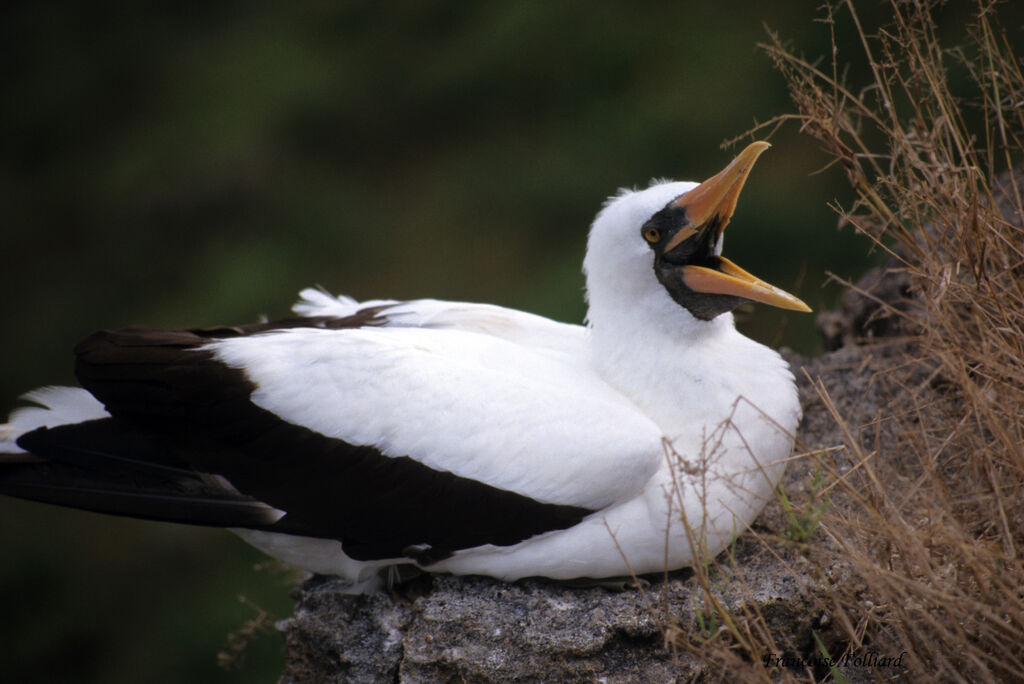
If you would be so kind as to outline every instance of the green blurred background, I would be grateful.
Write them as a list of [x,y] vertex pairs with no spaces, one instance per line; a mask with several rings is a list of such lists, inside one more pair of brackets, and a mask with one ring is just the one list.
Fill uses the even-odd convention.
[[[360,298],[421,296],[496,303],[579,323],[584,314],[580,268],[589,221],[609,193],[659,177],[701,180],[722,168],[740,148],[721,149],[722,142],[790,108],[785,85],[756,43],[767,41],[767,25],[807,56],[828,55],[828,33],[814,2],[751,3],[225,2],[17,3],[0,11],[4,103],[0,108],[0,276],[5,312],[1,318],[0,411],[10,410],[19,394],[41,384],[73,383],[71,347],[93,329],[128,325],[196,327],[287,315],[298,289],[316,284]],[[281,618],[289,614],[290,575],[255,566],[263,557],[227,533],[109,518],[0,499],[0,672],[5,681],[181,682],[275,681],[284,659],[281,638],[270,632],[252,643],[242,669],[218,670],[214,658],[230,633],[256,614],[239,596]],[[866,241],[838,227],[828,202],[851,202],[839,172],[814,173],[829,160],[791,124],[776,134],[746,188],[725,247],[734,261],[821,309],[833,304],[839,288],[824,285],[826,271],[853,278],[875,260]],[[738,314],[745,332],[767,343],[818,353],[812,318],[758,307]],[[842,12],[837,41],[859,80],[858,40]],[[955,3],[940,13],[942,30],[956,37],[970,14],[970,3]],[[884,3],[863,3],[861,19],[871,27],[885,15]],[[1003,13],[1013,41],[1020,38],[1019,3]]]

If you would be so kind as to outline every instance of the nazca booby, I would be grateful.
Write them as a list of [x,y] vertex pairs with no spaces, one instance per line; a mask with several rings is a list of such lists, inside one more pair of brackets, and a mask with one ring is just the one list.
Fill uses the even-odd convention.
[[271,555],[314,572],[345,577],[354,593],[378,587],[383,568],[408,563],[430,571],[486,575],[512,580],[526,576],[601,578],[676,569],[719,551],[758,515],[783,472],[801,412],[792,374],[778,353],[736,332],[731,309],[747,300],[808,312],[801,300],[759,280],[721,256],[723,233],[753,163],[768,143],[749,144],[723,171],[703,183],[666,182],[611,197],[592,224],[584,263],[589,307],[586,328],[496,306],[431,300],[358,302],[311,289],[303,291],[290,320],[185,332],[135,329],[97,332],[76,346],[76,374],[83,388],[47,387],[24,395],[37,406],[16,409],[0,432],[0,494],[113,514],[230,528]]

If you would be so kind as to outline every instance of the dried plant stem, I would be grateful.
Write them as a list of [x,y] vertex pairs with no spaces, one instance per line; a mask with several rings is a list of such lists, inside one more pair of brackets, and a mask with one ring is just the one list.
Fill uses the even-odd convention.
[[[797,112],[773,119],[754,130],[796,121],[801,131],[815,138],[845,174],[857,199],[841,218],[893,256],[892,267],[904,270],[911,284],[908,302],[883,302],[880,310],[897,318],[902,337],[877,350],[872,382],[884,384],[894,396],[887,412],[865,425],[849,425],[820,380],[813,384],[819,400],[839,427],[842,443],[813,453],[828,482],[815,493],[833,500],[820,519],[820,535],[801,550],[816,570],[824,605],[849,649],[883,641],[907,652],[913,678],[959,681],[1024,681],[1024,379],[1024,108],[1024,74],[998,19],[997,2],[978,0],[962,46],[941,45],[934,17],[939,3],[926,0],[890,0],[890,22],[874,29],[863,25],[852,0],[842,0],[823,9],[833,45],[828,66],[795,55],[774,33],[764,48],[786,80]],[[834,31],[839,21],[851,22],[860,37],[858,58],[866,60],[868,81],[856,87],[848,83]],[[755,653],[769,646],[750,628],[729,642]],[[827,568],[841,566],[850,570],[844,582],[829,582]],[[708,647],[701,651],[710,663],[724,661]],[[814,676],[789,671],[783,677]]]

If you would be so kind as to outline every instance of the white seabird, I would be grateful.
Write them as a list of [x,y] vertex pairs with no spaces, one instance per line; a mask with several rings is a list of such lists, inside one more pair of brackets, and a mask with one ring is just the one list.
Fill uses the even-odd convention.
[[601,578],[676,569],[718,552],[750,524],[771,496],[791,451],[800,410],[792,373],[778,353],[737,333],[730,311],[744,300],[809,312],[799,299],[759,280],[721,256],[723,232],[754,161],[769,145],[752,143],[723,171],[703,183],[665,182],[610,198],[592,225],[584,264],[589,306],[585,328],[497,306],[431,300],[359,302],[307,289],[294,309],[297,318],[238,327],[184,331],[129,329],[96,333],[76,346],[76,373],[83,388],[47,387],[24,396],[39,406],[16,409],[0,431],[0,493],[106,513],[230,528],[267,553],[314,572],[343,576],[357,592],[378,587],[381,568],[409,563],[429,571],[499,577]]

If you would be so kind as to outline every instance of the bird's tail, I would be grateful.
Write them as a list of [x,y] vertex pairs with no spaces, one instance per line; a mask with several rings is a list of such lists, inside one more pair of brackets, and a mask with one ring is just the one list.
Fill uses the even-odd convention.
[[93,395],[78,387],[44,387],[24,395],[23,399],[39,405],[15,409],[5,424],[0,425],[0,495],[109,514],[198,525],[267,528],[283,517],[283,512],[241,494],[220,477],[200,473],[179,462],[169,439],[119,424]]

